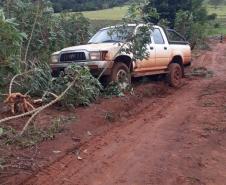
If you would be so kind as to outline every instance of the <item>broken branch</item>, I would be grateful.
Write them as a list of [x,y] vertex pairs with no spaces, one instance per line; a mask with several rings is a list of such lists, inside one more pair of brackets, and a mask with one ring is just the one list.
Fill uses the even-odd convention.
[[31,72],[35,71],[36,69],[32,70],[30,70],[23,73],[18,74],[13,77],[10,83],[9,88],[9,95],[12,94],[12,87],[15,80],[17,78],[20,76],[22,76],[30,73]]
[[23,135],[23,134],[26,130],[29,125],[37,115],[45,109],[56,103],[66,94],[69,89],[70,91],[70,89],[74,84],[76,80],[76,78],[65,90],[65,91],[61,93],[57,98],[56,96],[56,99],[45,105],[37,109],[36,110],[35,112],[30,118],[25,125],[22,131],[21,130],[21,135]]
[[37,115],[45,109],[49,107],[59,101],[68,91],[74,84],[75,84],[76,80],[75,78],[74,81],[70,83],[70,85],[66,88],[64,92],[63,92],[55,99],[49,103],[43,106],[28,112],[18,115],[5,118],[0,120],[0,123],[6,122],[11,120],[20,118],[26,116],[32,115],[32,117],[28,120],[23,129],[21,133],[21,135],[22,135],[32,121],[36,115]]

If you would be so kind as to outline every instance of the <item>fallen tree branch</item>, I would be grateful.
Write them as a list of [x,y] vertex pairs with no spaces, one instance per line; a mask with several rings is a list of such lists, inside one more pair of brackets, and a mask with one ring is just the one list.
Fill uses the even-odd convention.
[[20,73],[14,76],[11,80],[9,87],[9,95],[12,94],[12,87],[15,80],[17,78],[20,76],[22,76],[26,74],[30,74],[29,73],[34,71],[37,69],[32,69],[34,70],[30,70],[23,73]]
[[11,120],[20,118],[26,116],[28,116],[36,112],[38,110],[36,109],[33,110],[28,112],[18,115],[5,118],[0,120],[0,123],[6,122]]
[[25,125],[23,129],[20,134],[21,135],[23,135],[26,130],[27,129],[29,125],[37,115],[45,109],[58,102],[67,92],[74,84],[76,80],[76,78],[65,90],[65,91],[61,93],[58,97],[49,103],[43,106],[38,108],[39,109],[36,109],[35,113],[32,115]]
[[[35,116],[45,109],[49,107],[59,101],[67,92],[75,83],[77,79],[74,80],[74,81],[70,83],[70,85],[66,88],[64,92],[63,92],[55,99],[49,103],[43,106],[28,112],[18,115],[5,118],[0,120],[0,123],[6,122],[12,120],[20,118],[26,116],[32,115],[33,116],[31,117],[25,125],[25,126],[22,131],[21,134],[22,135],[29,125],[31,121],[32,121]],[[33,115],[31,114],[35,114]]]

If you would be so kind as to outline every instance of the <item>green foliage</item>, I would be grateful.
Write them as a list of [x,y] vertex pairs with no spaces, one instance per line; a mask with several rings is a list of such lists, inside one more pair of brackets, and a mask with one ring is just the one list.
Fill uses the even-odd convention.
[[63,74],[57,78],[53,78],[51,75],[49,66],[41,63],[34,66],[34,70],[30,73],[23,77],[19,80],[17,80],[17,84],[20,84],[14,87],[20,92],[26,93],[34,97],[35,96],[42,97],[46,102],[50,102],[54,98],[53,94],[60,95],[68,86],[75,78],[76,82],[72,87],[64,96],[59,103],[64,106],[68,106],[71,105],[75,106],[82,105],[88,105],[99,97],[102,87],[98,80],[92,76],[88,68],[86,67],[82,67],[72,64],[66,68],[67,74]]
[[30,73],[28,73],[17,80],[17,82],[14,86],[15,91],[28,94],[32,96],[42,97],[43,93],[48,90],[52,82],[52,79],[51,70],[48,64],[39,62],[40,63],[37,63],[32,66],[33,70],[32,69]]
[[192,45],[193,46],[197,45],[195,44],[203,45],[208,34],[208,22],[209,20],[213,21],[216,17],[216,14],[208,15],[206,8],[203,5],[203,1],[201,0],[194,0],[191,2],[191,6],[189,10],[188,6],[186,10],[178,10],[176,13],[174,24],[175,29],[180,33],[185,36],[186,39],[189,40]]
[[[182,10],[182,11],[191,10],[192,6],[192,0],[149,0],[149,2],[148,6],[156,8],[158,13],[159,13],[160,17],[159,17],[160,19],[159,20],[163,19],[168,20],[170,27],[174,27],[174,23],[176,16],[177,11]],[[156,24],[158,20],[155,22],[154,23]]]
[[3,64],[10,64],[12,67],[15,66],[18,61],[18,60],[20,53],[20,49],[23,41],[26,37],[25,33],[22,33],[22,32],[18,30],[18,26],[15,21],[15,19],[8,19],[6,18],[4,13],[3,10],[0,9],[0,63]]
[[71,105],[75,106],[82,105],[88,105],[99,97],[102,87],[98,80],[92,76],[88,68],[86,67],[81,67],[77,65],[75,65],[71,64],[67,69],[66,68],[67,74],[58,78],[53,79],[52,84],[50,87],[49,92],[56,93],[54,94],[59,94],[65,90],[70,82],[72,82],[76,78],[76,82],[72,87],[66,94],[61,101],[62,106],[63,105]]
[[[80,13],[72,13],[74,14],[66,13],[61,13],[59,17],[55,18],[58,19],[59,19],[59,25],[62,29],[63,30],[62,34],[58,37],[55,39],[57,39],[63,40],[63,44],[62,47],[65,47],[74,45],[83,44],[87,42],[90,35],[89,34],[89,21]],[[60,37],[62,38],[60,39],[59,37]]]
[[47,140],[51,140],[55,138],[56,134],[62,132],[64,128],[65,124],[69,123],[72,119],[75,119],[72,117],[60,117],[55,119],[54,119],[50,127],[46,128],[37,128],[34,126],[29,127],[28,129],[22,136],[18,135],[17,131],[11,127],[6,127],[2,128],[3,130],[2,134],[0,134],[0,140],[4,140],[2,141],[7,145],[15,145],[24,148],[32,146],[37,144],[43,141]]
[[102,94],[103,94],[103,96],[108,98],[109,97],[115,96],[119,97],[124,96],[124,94],[118,83],[114,82],[113,82],[109,84],[104,90]]
[[[132,61],[141,60],[148,57],[149,53],[147,49],[148,44],[152,41],[150,36],[153,25],[149,23],[153,20],[158,19],[159,14],[157,13],[155,8],[150,7],[146,2],[138,2],[134,3],[129,6],[127,15],[122,19],[122,24],[116,27],[113,31],[114,32],[118,33],[118,35],[127,35],[126,38],[121,40],[125,40],[123,45],[121,47],[120,52],[128,54],[132,53],[133,54]],[[143,26],[140,26],[136,34],[129,29],[128,28],[128,24],[129,24],[132,23],[136,25],[136,26],[140,24],[141,23],[143,23]]]
[[187,39],[192,43],[194,43],[200,41],[204,39],[206,35],[206,25],[205,23],[195,22],[194,19],[193,15],[188,11],[178,11],[176,15],[175,25],[175,29],[180,33],[184,35],[186,39]]
[[8,84],[10,81],[10,80],[15,72],[15,70],[13,68],[6,64],[0,64],[0,92],[3,91],[4,91],[4,89]]
[[[3,9],[8,19],[14,19],[14,22],[17,23],[17,29],[21,32],[26,33],[28,39],[24,41],[22,47],[19,47],[21,56],[19,59],[23,60],[27,59],[26,66],[21,66],[24,67],[29,68],[30,65],[33,65],[33,61],[38,59],[38,60],[47,62],[49,60],[49,56],[54,52],[66,47],[79,44],[84,43],[88,40],[89,34],[88,30],[89,26],[89,21],[81,14],[68,14],[64,13],[59,16],[55,15],[51,4],[46,0],[41,0],[34,2],[31,0],[6,0],[3,4]],[[16,38],[12,40],[16,43]],[[28,53],[27,57],[24,56]]]

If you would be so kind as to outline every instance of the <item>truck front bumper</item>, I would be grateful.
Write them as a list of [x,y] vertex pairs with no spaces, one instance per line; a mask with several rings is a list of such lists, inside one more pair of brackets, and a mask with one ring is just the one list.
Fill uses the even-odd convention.
[[[103,76],[109,75],[111,74],[111,70],[113,66],[114,61],[88,61],[84,62],[76,62],[75,64],[81,66],[85,66],[89,67],[90,71],[92,75],[97,76],[102,73],[103,70],[105,69],[104,73],[103,71]],[[64,72],[65,68],[67,68],[70,64],[74,64],[73,63],[69,62],[71,63],[67,62],[69,63],[51,63],[50,66],[52,70],[52,75],[55,76],[60,76],[58,75],[62,72]]]

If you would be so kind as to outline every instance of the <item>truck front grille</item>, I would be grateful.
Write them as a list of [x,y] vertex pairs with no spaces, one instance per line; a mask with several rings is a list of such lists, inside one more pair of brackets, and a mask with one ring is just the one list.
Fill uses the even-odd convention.
[[73,52],[71,53],[65,53],[61,54],[60,58],[60,62],[79,62],[79,61],[81,62],[86,60],[86,57],[84,52]]

